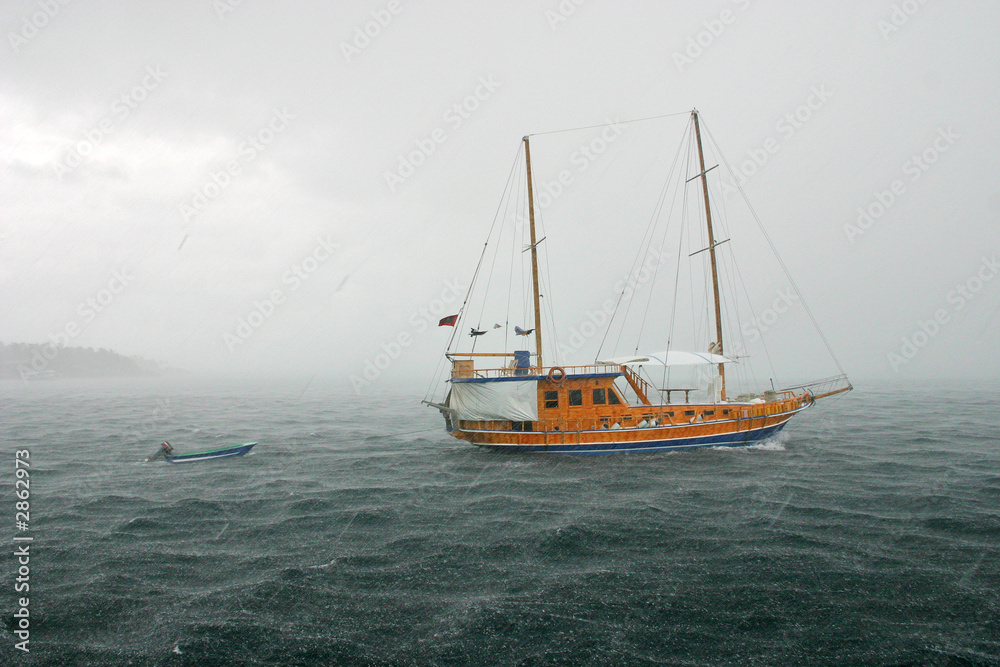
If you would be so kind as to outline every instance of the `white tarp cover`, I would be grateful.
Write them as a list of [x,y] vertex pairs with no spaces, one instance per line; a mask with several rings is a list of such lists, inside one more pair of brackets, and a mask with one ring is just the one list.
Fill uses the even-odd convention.
[[640,365],[655,365],[670,366],[733,363],[735,360],[719,355],[706,352],[691,352],[671,350],[670,351],[624,357],[619,357],[598,361],[599,364]]
[[453,382],[448,406],[456,411],[458,419],[476,421],[491,420],[533,421],[538,419],[537,380],[505,380],[488,382]]

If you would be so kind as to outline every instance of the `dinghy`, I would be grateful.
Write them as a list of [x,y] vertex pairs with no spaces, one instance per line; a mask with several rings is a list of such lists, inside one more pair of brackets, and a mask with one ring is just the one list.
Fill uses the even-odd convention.
[[170,463],[181,463],[201,461],[213,459],[243,456],[249,452],[258,443],[254,442],[234,446],[219,448],[184,454],[175,454],[172,446],[167,442],[162,442],[156,453],[146,460],[152,461],[162,457]]

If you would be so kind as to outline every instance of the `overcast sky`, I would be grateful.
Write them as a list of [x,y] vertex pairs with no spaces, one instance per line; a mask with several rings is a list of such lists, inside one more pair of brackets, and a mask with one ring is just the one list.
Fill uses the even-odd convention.
[[[1000,5],[980,2],[764,2],[719,0],[712,2],[281,2],[260,0],[75,2],[5,0],[0,7],[0,159],[0,341],[66,342],[155,358],[195,371],[319,373],[348,382],[381,353],[397,356],[373,381],[427,381],[451,331],[436,326],[438,316],[451,313],[469,282],[522,135],[698,109],[730,164],[749,173],[743,186],[846,370],[856,377],[992,376],[1000,365],[1000,189],[998,185]],[[570,157],[600,129],[577,135],[540,135],[531,141],[541,180],[568,168],[580,175],[547,214],[550,258],[615,238],[627,244],[633,219],[559,221],[558,210],[615,178],[640,180],[650,163],[606,157],[585,175]],[[611,242],[584,265],[562,261],[552,287],[565,326],[603,302],[634,259]],[[625,130],[620,146],[650,145],[677,128],[655,125]],[[775,322],[775,333],[793,341],[804,324],[794,313]],[[776,297],[786,285],[779,280],[760,288]],[[634,215],[639,235],[649,210]],[[661,151],[672,156],[678,134]]]

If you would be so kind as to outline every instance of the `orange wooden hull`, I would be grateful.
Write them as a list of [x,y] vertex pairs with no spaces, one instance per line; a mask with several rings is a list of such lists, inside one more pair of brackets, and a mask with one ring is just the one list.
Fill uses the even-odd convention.
[[[450,432],[453,436],[476,445],[516,451],[577,454],[601,454],[631,452],[646,452],[711,446],[744,446],[753,445],[776,435],[794,415],[812,405],[811,401],[803,400],[786,410],[754,417],[705,421],[697,423],[610,429],[515,431],[504,429],[456,428]],[[729,404],[737,409],[742,406]]]
[[[511,376],[510,369],[474,370],[469,362],[455,362],[452,381],[456,387],[468,383],[484,385],[514,381],[535,382],[533,404],[530,421],[512,421],[508,419],[477,420],[460,416],[461,410],[448,411],[451,406],[439,406],[446,418],[447,431],[455,437],[476,445],[516,451],[583,454],[669,450],[708,446],[746,446],[760,442],[778,433],[792,416],[811,406],[815,400],[811,391],[768,391],[747,401],[723,401],[716,403],[670,403],[655,405],[649,400],[650,389],[647,383],[625,366],[594,366],[570,368],[532,369],[535,373]],[[614,383],[620,377],[635,393],[638,402],[630,402]]]

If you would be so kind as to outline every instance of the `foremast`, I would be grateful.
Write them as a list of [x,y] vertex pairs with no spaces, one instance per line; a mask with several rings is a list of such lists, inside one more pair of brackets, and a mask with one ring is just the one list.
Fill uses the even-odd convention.
[[533,186],[531,170],[529,136],[523,136],[526,162],[528,202],[529,213],[530,245],[532,273],[532,284],[534,307],[534,327],[536,350],[536,361],[539,372],[543,368],[542,353],[541,318],[537,248],[535,222],[535,215],[533,197]]
[[[714,299],[716,330],[717,336],[715,354],[723,355],[723,336],[719,284],[714,236],[705,164],[702,145],[698,113],[696,109],[691,111],[694,127],[699,161],[700,175],[702,182],[704,202],[708,233],[708,247],[711,269]],[[717,368],[721,381],[721,400],[726,401],[725,374],[724,364],[720,363]]]

